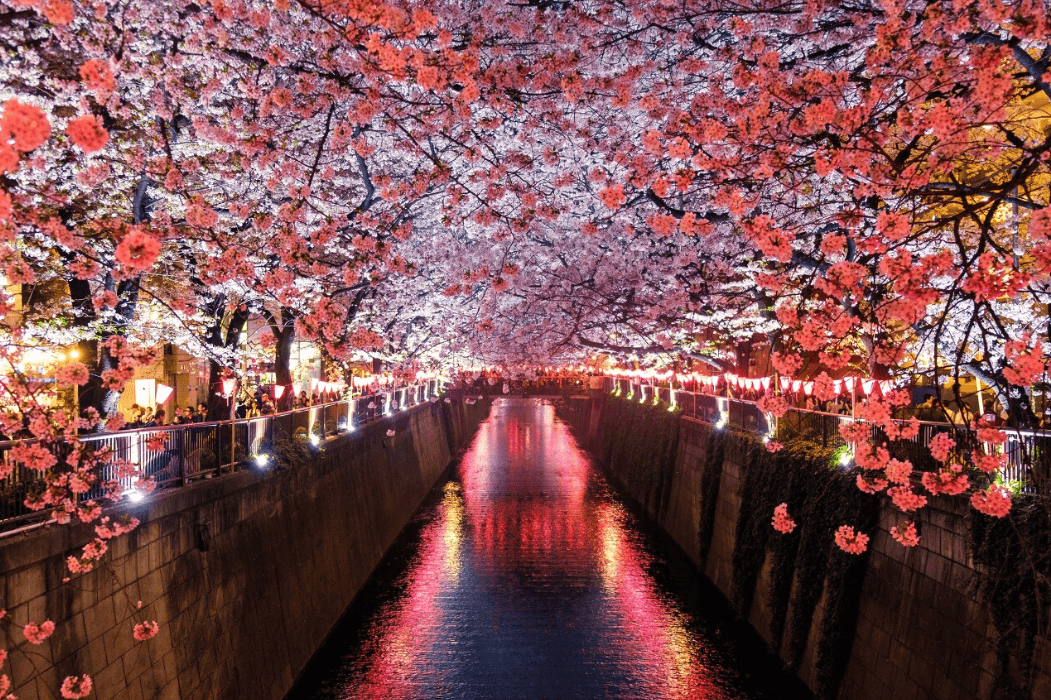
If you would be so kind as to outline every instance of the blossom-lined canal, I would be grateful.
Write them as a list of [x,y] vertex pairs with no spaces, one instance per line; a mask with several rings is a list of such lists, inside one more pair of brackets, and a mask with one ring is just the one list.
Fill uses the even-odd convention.
[[538,399],[499,399],[452,477],[431,495],[288,697],[292,700],[383,698],[567,699],[572,698],[789,698],[800,692],[752,640],[739,638],[717,594],[697,581],[697,576],[632,514],[581,450],[550,404]]

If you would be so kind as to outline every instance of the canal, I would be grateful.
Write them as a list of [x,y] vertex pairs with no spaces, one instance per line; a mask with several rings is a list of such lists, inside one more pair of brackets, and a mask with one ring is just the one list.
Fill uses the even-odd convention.
[[590,461],[546,400],[497,399],[490,415],[449,480],[436,487],[290,693],[287,700],[413,699],[454,698],[489,700],[517,699],[630,698],[790,699],[808,696],[732,615],[718,592],[699,577],[679,550],[645,524]]

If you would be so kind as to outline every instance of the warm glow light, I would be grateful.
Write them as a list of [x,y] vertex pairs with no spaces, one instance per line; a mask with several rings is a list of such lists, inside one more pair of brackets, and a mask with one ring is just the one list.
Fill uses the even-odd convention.
[[222,381],[223,394],[228,397],[232,395],[235,389],[237,380],[234,378],[227,378]]
[[276,399],[281,399],[285,392],[286,387],[282,385],[274,385],[274,395]]

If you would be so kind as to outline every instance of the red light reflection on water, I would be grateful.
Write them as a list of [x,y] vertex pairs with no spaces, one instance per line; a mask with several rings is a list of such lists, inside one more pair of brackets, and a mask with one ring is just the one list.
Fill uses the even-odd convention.
[[[611,679],[603,694],[608,697],[727,698],[703,660],[703,650],[674,604],[664,599],[646,569],[651,560],[631,529],[629,515],[608,494],[564,424],[554,420],[552,407],[532,401],[499,401],[459,467],[459,481],[448,482],[435,516],[422,531],[416,556],[403,581],[404,592],[378,610],[342,698],[490,697],[472,693],[472,679],[466,668],[482,668],[474,675],[498,672],[473,658],[509,641],[497,624],[478,621],[508,619],[537,635],[527,647],[545,644],[591,668],[609,669]],[[540,604],[560,611],[558,597],[572,588],[588,604],[585,620],[570,601],[559,614],[570,620],[564,627],[522,608]],[[506,697],[521,695],[521,689],[506,687]],[[555,692],[534,697],[564,697]]]

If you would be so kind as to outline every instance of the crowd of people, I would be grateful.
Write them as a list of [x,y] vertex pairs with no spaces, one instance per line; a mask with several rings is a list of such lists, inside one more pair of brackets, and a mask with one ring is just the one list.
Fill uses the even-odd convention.
[[[125,418],[124,429],[146,428],[209,422],[208,405],[200,402],[197,406],[175,407],[170,415],[162,406],[154,409],[133,404]],[[270,393],[260,388],[253,393],[244,392],[238,397],[234,410],[234,415],[237,419],[252,418],[278,413],[278,408]],[[331,392],[320,393],[316,391],[309,394],[302,390],[299,395],[293,397],[291,408],[298,409],[335,401],[341,398]],[[221,414],[210,420],[229,420],[229,414],[225,405]]]

